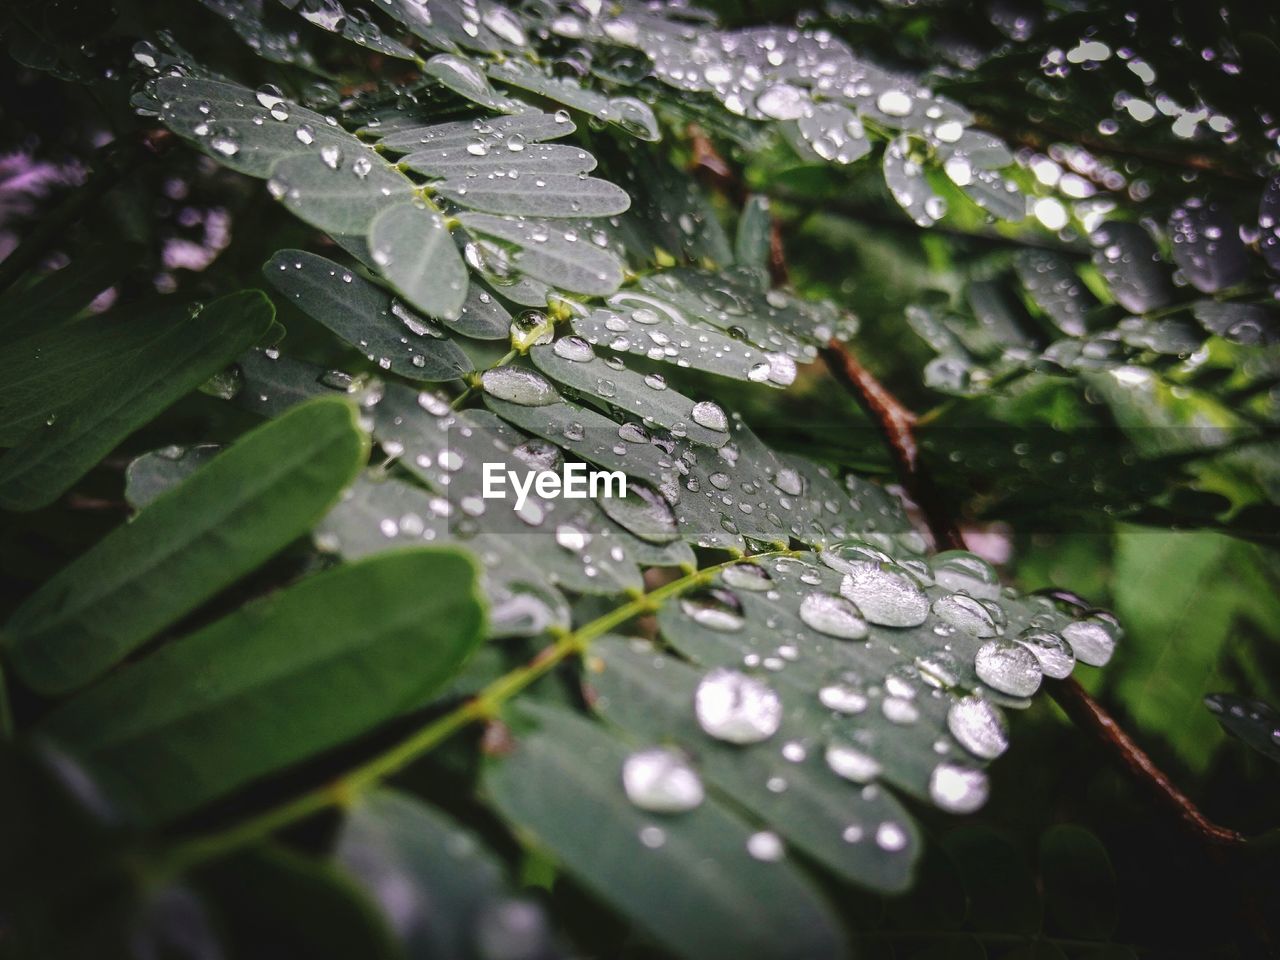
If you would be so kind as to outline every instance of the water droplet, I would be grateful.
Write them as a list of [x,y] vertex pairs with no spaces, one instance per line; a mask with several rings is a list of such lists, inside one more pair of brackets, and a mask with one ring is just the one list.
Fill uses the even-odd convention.
[[911,113],[913,102],[911,96],[901,89],[889,89],[881,93],[877,99],[877,108],[887,116],[904,117]]
[[1070,644],[1078,661],[1092,666],[1104,666],[1111,658],[1114,652],[1117,640],[1118,629],[1100,618],[1094,617],[1084,620],[1073,622],[1062,629],[1061,634]]
[[919,625],[927,619],[930,607],[929,600],[917,581],[904,569],[893,563],[869,561],[858,561],[848,564],[849,568],[841,584],[840,593],[855,603],[865,619],[872,623],[886,626],[907,627]]
[[481,383],[485,392],[499,399],[526,406],[538,406],[550,404],[559,400],[560,396],[552,384],[536,371],[522,367],[504,366],[484,371],[481,376]]
[[699,683],[695,696],[695,713],[700,726],[711,736],[730,743],[747,744],[766,740],[777,732],[782,720],[782,703],[776,692],[762,680],[737,671],[724,668],[716,668],[707,673]]
[[704,590],[682,596],[680,600],[680,609],[698,624],[722,632],[735,632],[741,630],[745,622],[741,602],[732,591],[713,587]]
[[868,704],[868,698],[863,688],[852,675],[842,677],[834,682],[826,684],[819,689],[818,698],[822,705],[841,714],[852,715],[863,712]]
[[886,851],[891,852],[901,851],[906,847],[909,838],[905,829],[898,823],[891,821],[884,821],[877,828],[875,837],[877,846]]
[[1062,636],[1056,633],[1031,629],[1015,638],[1015,641],[1029,649],[1036,658],[1043,673],[1048,676],[1059,679],[1070,676],[1075,664],[1075,657],[1071,648]]
[[701,401],[694,405],[691,416],[694,422],[710,430],[726,432],[728,424],[724,410],[716,403],[709,401]]
[[832,743],[826,749],[825,760],[829,768],[840,777],[862,785],[872,781],[882,772],[882,765],[874,758],[851,745],[840,743]]
[[721,574],[721,579],[729,586],[744,590],[756,592],[769,590],[773,583],[772,576],[759,564],[752,562],[744,562],[725,568]]
[[1010,743],[1006,719],[1000,709],[984,698],[974,695],[970,695],[953,702],[948,711],[947,720],[948,729],[960,744],[976,756],[986,759],[993,759],[1004,753]]
[[575,362],[585,363],[594,359],[595,355],[591,345],[583,338],[576,336],[567,336],[556,341],[553,347],[554,353],[561,358]]
[[997,599],[1000,594],[1000,584],[995,570],[989,563],[976,555],[965,551],[946,551],[936,555],[930,562],[934,578],[939,585],[955,593],[965,593],[978,599]]
[[855,605],[844,597],[815,590],[803,598],[799,610],[799,617],[806,625],[819,632],[839,639],[856,640],[864,639],[868,634],[868,626]]
[[940,763],[934,769],[930,778],[929,788],[930,796],[939,807],[952,813],[970,813],[981,807],[985,802],[989,793],[987,777],[981,770],[963,767],[952,763]]
[[1013,696],[1025,697],[1035,693],[1042,681],[1043,676],[1037,658],[1025,647],[1010,639],[990,640],[980,648],[975,656],[975,671],[982,681],[995,689]]
[[951,594],[937,599],[932,604],[932,611],[943,621],[953,627],[980,638],[986,638],[996,636],[998,632],[994,619],[986,607],[978,600],[965,594]]
[[776,862],[782,859],[784,855],[784,848],[781,840],[775,833],[768,831],[761,831],[751,835],[747,842],[747,849],[750,856],[757,860],[765,862]]
[[640,809],[657,813],[678,813],[696,809],[704,800],[704,790],[701,780],[684,755],[677,750],[665,747],[655,747],[631,753],[625,760],[622,773],[624,790],[631,803]]

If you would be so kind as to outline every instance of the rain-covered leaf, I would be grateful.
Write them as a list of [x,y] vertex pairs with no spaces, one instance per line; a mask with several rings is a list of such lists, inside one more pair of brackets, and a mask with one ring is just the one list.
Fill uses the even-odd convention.
[[[575,878],[641,928],[650,939],[678,955],[691,958],[765,958],[838,957],[844,953],[841,936],[825,902],[797,868],[772,854],[773,844],[760,841],[750,822],[711,798],[697,809],[678,816],[655,815],[635,807],[624,793],[621,775],[628,748],[598,727],[566,712],[525,707],[536,728],[519,735],[510,755],[492,763],[485,782],[500,813],[550,851]],[[752,854],[768,846],[770,855]]]
[[280,250],[263,267],[263,276],[297,307],[363,353],[379,367],[416,381],[457,380],[472,368],[469,360],[436,323],[422,316],[387,291],[337,263],[300,250]]
[[[605,296],[618,288],[623,278],[621,266],[612,255],[596,247],[581,231],[546,222],[498,217],[479,213],[465,213],[460,216],[461,224],[475,234],[502,243],[492,256],[500,261],[509,256],[511,265],[522,273],[569,291]],[[515,249],[513,253],[505,254],[507,245]]]

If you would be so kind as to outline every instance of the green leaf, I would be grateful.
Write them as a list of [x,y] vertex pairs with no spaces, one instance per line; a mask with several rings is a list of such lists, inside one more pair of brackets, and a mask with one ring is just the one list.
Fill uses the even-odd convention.
[[587,173],[595,169],[597,160],[579,147],[557,144],[531,143],[518,140],[499,142],[492,146],[482,145],[487,152],[479,153],[475,142],[441,147],[432,145],[429,149],[414,151],[399,162],[415,171],[431,177],[448,177],[453,176],[478,177],[500,172],[508,175],[514,171],[521,177],[554,173],[572,175]]
[[501,814],[555,855],[569,873],[670,952],[692,960],[839,957],[845,953],[842,937],[826,905],[793,863],[753,859],[746,846],[754,828],[713,799],[692,811],[675,816],[650,815],[630,804],[623,791],[620,771],[628,749],[598,726],[564,712],[525,705],[537,728],[518,736],[512,754],[490,764],[484,784]]
[[530,276],[569,291],[598,295],[610,294],[621,285],[623,277],[622,267],[611,254],[593,246],[582,231],[542,222],[507,219],[484,214],[464,213],[458,218],[469,231],[499,240],[516,248],[511,260],[515,268]]
[[367,456],[368,442],[356,426],[354,406],[341,398],[325,398],[297,408],[250,433],[50,579],[14,613],[5,628],[5,648],[17,674],[32,688],[49,695],[82,686],[306,532],[349,484]]
[[604,217],[624,213],[630,205],[630,198],[626,191],[608,181],[567,172],[545,173],[531,172],[516,178],[508,177],[505,167],[479,172],[476,177],[455,175],[434,185],[434,190],[458,205],[489,214],[560,218]]
[[30,511],[53,502],[127,436],[214,375],[258,340],[269,328],[275,311],[261,292],[245,291],[223,297],[199,310],[177,304],[168,310],[166,330],[130,355],[67,408],[47,427],[29,435],[0,459],[0,508]]
[[489,149],[509,151],[508,142],[513,136],[527,143],[534,143],[561,138],[575,132],[576,127],[568,117],[534,111],[520,115],[469,120],[425,126],[414,126],[396,130],[380,140],[380,146],[393,151],[415,153],[425,151],[464,149],[473,144],[482,144]]
[[247,175],[267,179],[281,160],[303,154],[313,155],[317,164],[322,148],[341,151],[365,150],[361,142],[319,113],[290,102],[275,94],[264,94],[262,99],[248,88],[213,80],[187,77],[163,77],[154,82],[153,93],[161,105],[160,117],[170,129],[222,164]]
[[188,447],[173,445],[144,454],[132,461],[126,469],[125,499],[135,510],[139,510],[182,482],[222,452],[223,448],[220,444],[200,444]]
[[500,862],[481,846],[479,838],[408,794],[383,788],[364,797],[348,812],[337,838],[334,855],[337,864],[378,905],[410,958],[460,957],[485,954],[487,943],[519,942],[520,956],[546,958],[554,954],[548,922],[539,907],[508,895]]
[[738,264],[764,271],[768,267],[772,237],[772,216],[768,197],[756,195],[749,198],[740,215],[734,248],[735,259]]
[[1225,657],[1230,647],[1251,624],[1260,631],[1280,619],[1280,600],[1254,548],[1229,537],[1206,532],[1164,532],[1123,527],[1117,541],[1114,587],[1116,612],[1130,625],[1120,669],[1115,672],[1114,691],[1138,726],[1162,738],[1192,770],[1206,770],[1223,737],[1213,716],[1201,706],[1205,695],[1224,686]]
[[456,672],[483,634],[484,613],[475,591],[476,570],[471,560],[456,551],[427,548],[390,553],[320,574],[259,600],[117,672],[57,709],[40,726],[40,733],[81,762],[123,813],[144,823],[171,820],[255,780],[349,740],[402,713],[420,706]]
[[279,160],[272,169],[269,186],[275,196],[301,220],[327,232],[341,234],[366,234],[378,216],[395,204],[413,199],[413,185],[371,150],[356,141],[344,149],[334,145],[321,147],[320,151],[291,155]]
[[387,207],[372,222],[368,238],[371,255],[383,276],[416,307],[430,315],[447,320],[457,320],[468,293],[467,270],[438,209],[426,201],[414,200]]
[[1040,870],[1043,878],[1045,907],[1048,914],[1065,935],[1078,939],[1107,940],[1114,934],[1118,920],[1116,879],[1106,848],[1095,834],[1082,827],[1060,823],[1049,829],[1039,840]]
[[280,250],[263,267],[263,276],[301,310],[362,352],[378,366],[410,379],[424,382],[459,379],[472,369],[469,358],[432,322],[420,316],[382,288],[331,260],[299,250]]
[[598,310],[584,316],[574,316],[571,321],[574,331],[589,342],[619,353],[628,353],[684,368],[699,370],[738,380],[761,383],[780,388],[788,387],[796,378],[796,363],[785,354],[761,351],[713,328],[677,323],[665,315],[641,307],[622,314],[609,310]]
[[675,431],[677,436],[686,436],[695,443],[719,447],[727,438],[728,420],[722,408],[709,401],[697,402],[667,387],[664,379],[657,375],[646,375],[627,369],[618,361],[610,363],[595,354],[589,344],[579,338],[570,338],[558,342],[571,346],[547,345],[534,347],[529,354],[536,366],[554,380],[589,397],[601,396],[609,403],[649,421]]
[[1280,762],[1280,737],[1276,736],[1280,728],[1280,712],[1261,700],[1251,700],[1230,694],[1216,693],[1205,696],[1205,705],[1217,718],[1223,729],[1273,761]]
[[[625,729],[638,747],[662,743],[678,745],[692,758],[707,784],[776,831],[786,841],[840,877],[882,891],[902,891],[909,886],[921,842],[906,811],[889,791],[862,792],[859,786],[836,777],[827,766],[806,722],[785,723],[774,736],[791,750],[755,749],[714,740],[700,729],[691,709],[702,672],[641,642],[612,637],[593,646],[590,670],[585,679],[589,702],[607,719]],[[883,845],[875,839],[886,823],[903,835],[902,847]]]

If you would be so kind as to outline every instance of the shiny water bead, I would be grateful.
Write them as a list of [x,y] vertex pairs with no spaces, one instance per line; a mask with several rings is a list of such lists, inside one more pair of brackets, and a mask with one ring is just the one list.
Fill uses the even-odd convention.
[[823,634],[845,640],[860,640],[868,636],[868,626],[855,605],[844,597],[815,590],[804,597],[799,608],[799,617],[806,625]]
[[1057,679],[1068,677],[1074,668],[1076,659],[1071,647],[1060,634],[1041,630],[1030,629],[1015,637],[1015,641],[1029,649],[1038,661],[1042,672],[1047,676]]
[[591,361],[595,356],[593,349],[587,341],[578,336],[566,336],[554,342],[553,349],[556,355],[564,359],[584,363]]
[[997,599],[1000,594],[1000,584],[995,569],[985,560],[970,552],[957,550],[939,553],[929,561],[934,578],[939,585],[955,593],[964,593],[979,599]]
[[781,839],[774,833],[770,831],[760,831],[751,835],[747,841],[747,851],[752,858],[765,862],[776,862],[782,859],[785,851]]
[[709,401],[702,401],[695,404],[692,410],[691,415],[695,423],[712,430],[727,431],[728,423],[724,410],[716,403]]
[[819,702],[825,707],[838,713],[852,715],[863,712],[868,705],[869,700],[864,688],[853,675],[849,674],[837,680],[823,685],[818,692]]
[[702,626],[721,632],[735,632],[741,630],[745,622],[741,601],[732,591],[715,587],[683,595],[679,600],[680,609],[695,622]]
[[760,742],[774,735],[780,726],[782,717],[782,703],[776,692],[762,680],[728,668],[714,668],[701,679],[695,694],[695,714],[701,728],[712,737],[729,743],[744,744]]
[[1061,635],[1070,645],[1076,657],[1080,662],[1093,666],[1104,666],[1111,658],[1115,650],[1119,631],[1116,626],[1098,617],[1092,617],[1069,624],[1061,630]]
[[773,584],[772,575],[763,567],[753,562],[744,562],[725,568],[720,575],[726,585],[751,592],[760,592],[769,590]]
[[935,767],[930,777],[929,788],[930,797],[940,808],[955,813],[970,813],[980,808],[987,800],[989,787],[986,775],[980,770],[944,762]]
[[857,748],[847,743],[833,743],[827,746],[824,756],[827,766],[840,777],[861,784],[871,783],[882,771],[882,766],[879,761]]
[[632,753],[625,760],[622,772],[624,790],[632,804],[643,810],[659,813],[678,813],[695,809],[704,801],[705,793],[701,780],[684,755],[676,749],[664,747],[654,747]]
[[947,713],[947,726],[952,735],[966,750],[983,759],[994,759],[1006,751],[1009,744],[1009,735],[1007,722],[1001,710],[987,699],[971,694],[953,702]]
[[481,375],[481,384],[485,392],[499,399],[527,406],[539,406],[557,402],[560,398],[559,392],[540,374],[528,368],[505,366],[484,371]]
[[932,605],[932,612],[950,626],[979,638],[995,637],[999,631],[992,615],[980,601],[965,594],[950,594],[936,599]]
[[928,598],[919,584],[908,572],[896,564],[870,561],[858,561],[850,565],[840,587],[841,594],[855,603],[864,618],[874,624],[896,627],[909,627],[924,623],[928,616],[930,605]]
[[1035,693],[1042,681],[1043,675],[1036,657],[1025,647],[1010,639],[989,640],[976,653],[974,666],[978,677],[992,688],[1012,696],[1025,697]]

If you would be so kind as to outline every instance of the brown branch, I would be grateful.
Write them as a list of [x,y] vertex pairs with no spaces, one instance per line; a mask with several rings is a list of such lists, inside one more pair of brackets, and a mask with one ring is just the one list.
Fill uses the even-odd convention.
[[[938,547],[964,549],[965,543],[920,458],[915,433],[917,415],[898,400],[856,357],[848,346],[833,338],[821,352],[830,371],[852,394],[880,431],[893,457],[899,478],[922,512]],[[1072,678],[1052,683],[1050,693],[1077,726],[1088,731],[1165,807],[1175,812],[1181,821],[1200,838],[1216,846],[1243,844],[1244,836],[1212,822],[1183,794],[1105,709]],[[740,204],[746,201],[746,190],[706,134],[695,126],[689,127],[693,150],[692,168],[722,194]],[[771,271],[785,278],[786,266],[779,223],[775,217],[771,232]],[[1049,591],[1056,598],[1088,610],[1089,604],[1067,591]]]
[[862,364],[845,344],[833,338],[822,351],[823,360],[835,378],[846,386],[877,426],[892,453],[900,480],[921,511],[938,548],[964,549],[965,545],[959,530],[942,503],[941,498],[928,473],[922,469],[914,431],[917,416],[908,409]]
[[1076,725],[1093,733],[1125,767],[1137,782],[1148,789],[1161,804],[1176,814],[1193,833],[1214,844],[1231,845],[1244,843],[1245,839],[1240,833],[1210,821],[1189,798],[1176,787],[1168,777],[1104,709],[1072,677],[1052,683],[1049,688],[1050,695]]

